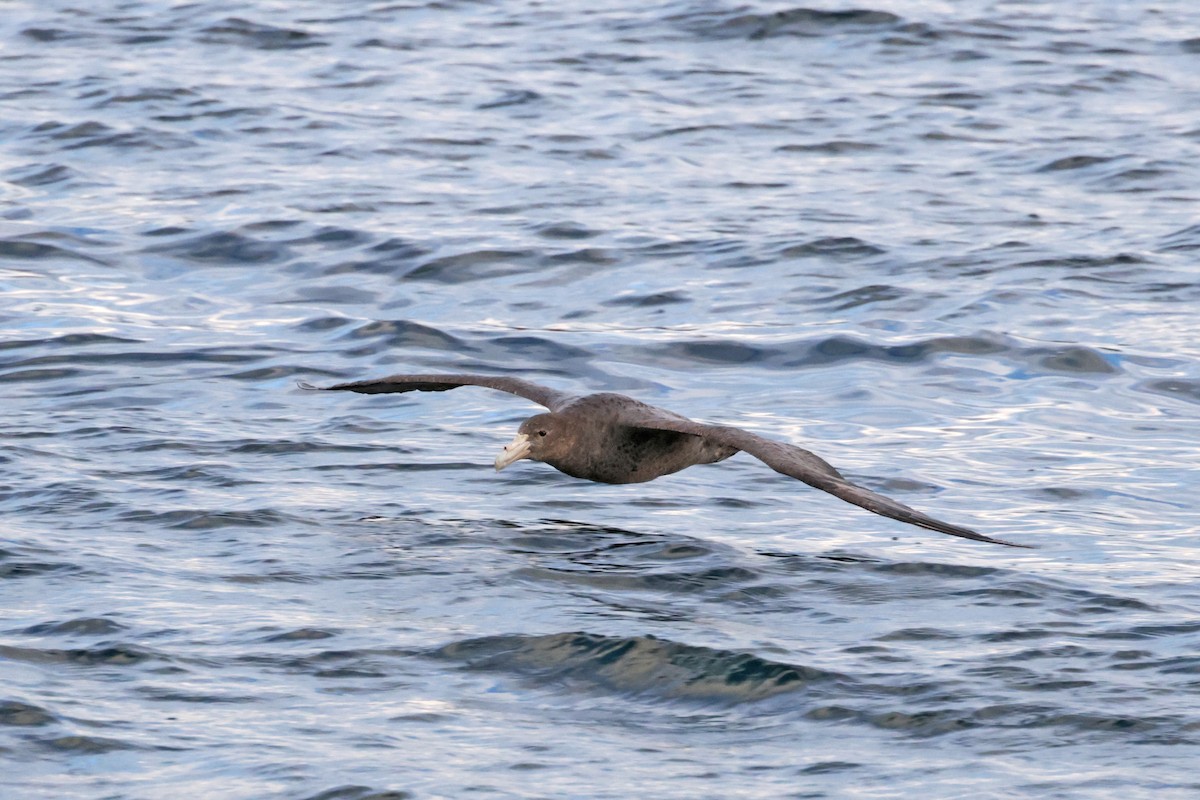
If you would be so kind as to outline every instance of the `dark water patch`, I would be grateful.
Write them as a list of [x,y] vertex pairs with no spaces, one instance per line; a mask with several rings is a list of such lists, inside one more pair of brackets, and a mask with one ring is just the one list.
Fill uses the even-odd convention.
[[900,299],[909,295],[908,291],[899,287],[887,285],[869,285],[815,299],[808,301],[814,305],[828,305],[832,311],[844,311],[881,302],[888,302]]
[[355,274],[359,273],[403,276],[409,273],[420,259],[428,255],[428,249],[413,242],[402,238],[392,237],[369,247],[366,251],[367,257],[333,266],[324,270],[324,275]]
[[973,109],[977,108],[990,100],[990,96],[972,92],[957,91],[931,93],[922,96],[920,102],[926,105],[949,106],[967,109]]
[[695,570],[678,570],[649,572],[636,568],[633,563],[614,559],[611,550],[602,554],[577,555],[555,564],[537,567],[524,567],[513,572],[516,579],[553,584],[567,584],[611,591],[640,592],[683,595],[714,595],[728,600],[737,592],[747,599],[752,599],[753,593],[744,585],[760,580],[762,576],[755,570],[737,566],[721,566]]
[[[310,468],[314,472],[342,472],[348,470],[366,473],[373,472],[396,473],[417,472],[454,471],[468,471],[477,472],[481,465],[473,462],[422,462],[418,463],[404,462],[381,462],[368,464],[342,464],[320,465]],[[521,482],[528,482],[534,479],[524,478]],[[398,447],[392,447],[391,450],[404,450]]]
[[326,46],[327,42],[313,34],[301,29],[278,27],[237,17],[230,17],[217,24],[204,28],[199,41],[211,44],[231,45],[263,50],[290,50],[322,46]]
[[[1062,269],[1070,272],[1065,279],[1092,280],[1111,280],[1113,274],[1112,267],[1134,267],[1148,263],[1143,257],[1127,253],[1118,253],[1114,255],[1101,256],[1077,255],[1020,262],[1015,266],[1040,269]],[[1114,272],[1118,276],[1125,277],[1125,273],[1119,270]],[[1134,273],[1133,269],[1127,272]]]
[[[1022,730],[1053,729],[1083,733],[1122,734],[1122,741],[1149,742],[1150,738],[1126,739],[1127,734],[1153,734],[1156,740],[1178,744],[1195,741],[1197,737],[1190,730],[1188,720],[1182,716],[1164,715],[1137,717],[1129,715],[1074,711],[1048,704],[1006,703],[963,708],[949,707],[925,710],[895,710],[879,711],[840,705],[822,706],[811,710],[805,715],[812,720],[864,723],[882,729],[904,733],[919,738],[926,738],[981,728]],[[1025,691],[1056,691],[1047,683],[1042,689],[1033,684],[1023,687]],[[1085,685],[1059,689],[1065,692],[1086,689],[1089,682],[1083,681]]]
[[301,322],[294,326],[294,330],[303,333],[313,332],[317,333],[327,331],[336,330],[340,328],[353,323],[353,320],[345,317],[327,316],[323,316]]
[[[338,444],[296,439],[270,441],[260,440],[253,441],[231,442],[218,445],[212,448],[213,452],[227,452],[231,454],[261,454],[265,455],[310,453],[315,452],[338,453],[395,453],[397,448],[393,446]],[[377,428],[358,429],[342,427],[346,432],[375,432]]]
[[294,245],[316,244],[328,250],[337,250],[365,245],[375,238],[370,234],[363,231],[335,226],[321,226],[314,231],[290,242]]
[[1185,183],[1167,180],[1181,172],[1173,166],[1157,166],[1148,165],[1124,170],[1104,176],[1096,183],[1097,187],[1118,192],[1159,192],[1166,186],[1175,185],[1181,188],[1187,187]]
[[986,585],[948,590],[956,597],[971,598],[981,605],[995,604],[1021,606],[1049,605],[1064,619],[1059,625],[1072,618],[1111,614],[1118,617],[1132,613],[1145,614],[1162,612],[1157,606],[1134,597],[1106,593],[1048,580],[1033,579],[1004,569],[997,569],[979,576],[986,579]]
[[1133,388],[1138,391],[1186,401],[1190,403],[1200,403],[1200,380],[1174,379],[1156,379],[1135,383]]
[[127,629],[127,626],[107,617],[80,617],[59,622],[45,622],[24,628],[20,632],[27,635],[47,636],[52,635],[75,636],[89,636],[112,635]]
[[899,17],[888,12],[866,9],[827,10],[807,8],[796,8],[774,12],[760,12],[746,13],[743,6],[731,10],[695,12],[667,17],[668,21],[690,33],[704,39],[722,39],[739,38],[753,40],[782,36],[814,37],[861,31],[886,30],[897,26],[901,21]]
[[337,635],[336,631],[312,628],[300,628],[280,633],[265,637],[262,641],[271,642],[304,641],[313,641],[331,638]]
[[101,259],[85,253],[51,244],[42,243],[30,237],[20,236],[0,239],[0,259],[9,259],[26,261],[59,260],[83,261],[98,264],[104,263]]
[[[78,575],[85,574],[86,570],[81,566],[70,562],[54,561],[45,561],[29,559],[10,559],[6,558],[0,562],[0,580],[7,579],[36,578],[51,574]],[[57,510],[52,513],[62,513]]]
[[116,130],[102,123],[88,122],[57,130],[60,126],[54,123],[39,126],[37,133],[56,131],[49,138],[68,141],[60,147],[63,151],[70,151],[97,148],[112,148],[118,150],[168,151],[198,147],[198,143],[192,137],[164,128],[155,128],[140,126],[127,130]]
[[956,634],[934,628],[923,627],[921,628],[907,628],[894,631],[877,637],[875,641],[888,642],[952,640],[960,637]]
[[205,485],[226,488],[231,488],[258,483],[252,476],[241,476],[233,466],[226,464],[189,464],[180,466],[139,470],[97,470],[93,473],[95,477],[122,480],[130,480],[137,479],[143,481],[181,483],[191,485]]
[[657,292],[646,294],[633,294],[627,293],[612,299],[603,301],[602,305],[613,307],[649,308],[680,304],[684,304],[694,302],[685,292],[674,290],[673,291]]
[[83,755],[99,755],[116,751],[138,749],[135,745],[120,740],[102,737],[79,735],[70,735],[41,740],[41,744],[48,749],[55,751]]
[[1111,639],[1154,639],[1172,636],[1193,636],[1200,633],[1200,622],[1141,624],[1122,630],[1096,631],[1089,635],[1094,638]]
[[357,785],[345,785],[324,790],[312,795],[305,796],[302,800],[408,800],[418,796],[407,791],[392,789],[377,789],[372,787]]
[[565,633],[540,636],[489,636],[452,643],[430,652],[431,657],[459,662],[469,669],[516,674],[542,685],[568,684],[622,694],[663,699],[734,703],[751,702],[787,692],[795,692],[826,684],[847,686],[853,683],[846,675],[812,668],[769,661],[749,654],[681,644],[650,636],[616,637],[585,633]]
[[525,260],[534,255],[531,251],[482,249],[436,258],[425,262],[408,272],[405,278],[410,280],[454,284],[511,276],[526,272],[529,268]]
[[276,567],[267,569],[258,573],[239,573],[222,576],[222,580],[231,584],[250,585],[282,583],[287,584],[312,584],[321,582],[323,577],[286,568]]
[[1059,158],[1038,168],[1036,172],[1050,172],[1071,171],[1089,168],[1098,165],[1110,163],[1118,158],[1113,156],[1076,155]]
[[285,365],[266,367],[224,374],[219,377],[224,379],[255,382],[272,381],[290,377],[311,375],[311,367],[304,365],[289,366]]
[[578,240],[596,237],[600,232],[580,223],[567,221],[537,225],[534,229],[538,236],[549,239]]
[[21,647],[0,644],[0,657],[31,664],[67,664],[79,666],[133,666],[149,661],[170,661],[163,655],[142,646],[122,644],[98,645],[94,647],[70,649]]
[[727,131],[729,126],[718,124],[673,126],[637,136],[639,141],[651,141],[657,139],[688,135],[713,131]]
[[475,106],[477,110],[486,110],[531,104],[544,99],[542,95],[535,91],[527,89],[520,90],[508,90],[492,100]]
[[378,340],[380,344],[397,349],[405,348],[443,350],[459,352],[473,352],[475,349],[463,340],[434,327],[404,320],[377,320],[356,327],[344,334],[342,338],[359,340],[366,339]]
[[0,342],[0,351],[5,350],[32,347],[50,347],[54,348],[63,347],[80,347],[101,344],[138,344],[141,340],[103,334],[77,333],[46,338],[26,339],[19,339]]
[[1163,251],[1188,252],[1200,249],[1200,223],[1180,229],[1160,238],[1159,250]]
[[85,176],[67,166],[56,164],[34,164],[22,168],[7,170],[5,174],[5,180],[14,184],[27,187],[36,187],[67,183],[79,184]]
[[56,717],[45,709],[35,705],[13,700],[0,700],[0,725],[19,727],[37,727],[49,724],[57,721]]
[[213,265],[261,265],[281,262],[291,258],[291,250],[285,245],[277,242],[253,238],[237,232],[215,232],[187,238],[182,240],[147,248],[146,252],[178,258],[194,262]]
[[54,140],[68,142],[79,139],[89,139],[109,134],[114,130],[103,122],[89,121],[70,124],[53,121],[47,121],[37,124],[31,131],[36,134],[45,135]]
[[73,40],[86,38],[85,34],[75,31],[70,31],[59,28],[37,27],[30,27],[22,30],[21,35],[39,43],[49,43]]
[[1139,670],[1152,669],[1162,674],[1200,675],[1200,656],[1179,656],[1133,662],[1128,661],[1111,667],[1126,670]]
[[855,237],[821,237],[798,244],[784,246],[778,253],[779,258],[796,259],[811,258],[849,260],[879,256],[888,252],[883,248],[869,243]]
[[407,657],[413,654],[406,651],[379,648],[372,650],[325,650],[303,655],[283,655],[275,653],[241,655],[235,659],[238,663],[261,666],[268,669],[303,674],[326,679],[375,679],[388,678],[394,674],[394,668],[385,662],[400,657]]
[[735,190],[760,190],[765,189],[769,190],[774,189],[782,189],[789,188],[792,184],[784,182],[768,181],[770,182],[762,182],[742,181],[732,181],[722,184],[724,187]]
[[180,530],[215,530],[232,527],[243,528],[273,527],[281,524],[303,522],[300,518],[271,509],[263,509],[242,511],[218,511],[194,509],[184,509],[161,512],[140,510],[126,512],[118,516],[122,522],[134,522]]
[[617,251],[601,248],[583,248],[577,250],[540,256],[537,260],[539,264],[552,267],[561,264],[586,264],[600,266],[612,265],[622,261],[622,257]]
[[[249,363],[277,356],[277,352],[269,348],[262,352],[234,352],[222,349],[189,348],[163,351],[138,351],[124,350],[116,352],[58,353],[51,355],[34,356],[2,363],[2,368],[37,367],[45,365],[82,363],[92,366],[131,365],[135,366],[189,364],[194,363],[233,364]],[[0,381],[26,381],[58,380],[67,377],[99,374],[96,370],[72,368],[37,368],[20,370],[0,375]],[[69,389],[65,394],[89,394],[110,389],[105,381],[98,384]],[[128,405],[151,405],[164,399],[139,398]],[[112,407],[111,397],[107,403]]]
[[190,692],[171,687],[147,686],[142,685],[136,689],[138,695],[150,701],[170,703],[189,703],[203,705],[213,704],[248,705],[263,702],[261,697],[250,695],[242,695]]
[[806,775],[816,775],[833,774],[863,768],[865,765],[856,762],[840,761],[826,761],[816,763],[803,768],[799,770],[799,774]]
[[640,241],[632,243],[625,249],[629,257],[635,258],[678,260],[696,256],[714,257],[723,255],[738,254],[748,251],[749,247],[748,243],[740,239],[730,238],[713,238],[709,239],[685,239],[661,241],[654,241],[648,244]]
[[958,709],[940,709],[936,710],[910,712],[906,711],[891,711],[862,715],[865,721],[874,726],[886,730],[903,732],[918,737],[933,737],[978,727],[980,723],[973,719],[970,711]]
[[161,105],[172,105],[178,102],[185,102],[198,96],[196,92],[182,87],[156,87],[154,88],[142,88],[131,90],[118,90],[93,106],[97,108],[103,108],[108,106],[143,105],[154,107]]
[[808,144],[792,144],[782,145],[775,148],[775,152],[792,153],[813,153],[824,156],[831,155],[845,155],[872,151],[880,149],[880,145],[866,142],[847,140],[833,140]]
[[728,340],[722,341],[696,340],[659,345],[652,348],[654,362],[662,364],[682,363],[701,364],[736,364],[759,363],[772,360],[778,355],[779,351],[775,349]]
[[1125,733],[1146,732],[1163,725],[1177,727],[1179,720],[1167,717],[1136,717],[1117,714],[1084,713],[1056,710],[1046,712],[1024,719],[1022,723],[1024,727],[1067,727],[1082,731]]
[[[944,355],[980,356],[1009,363],[1016,377],[1066,373],[1097,376],[1123,373],[1119,354],[1076,344],[1030,347],[989,333],[976,336],[941,336],[900,344],[879,344],[859,338],[841,335],[817,339],[781,341],[766,345],[735,339],[706,339],[643,345],[630,358],[660,366],[739,365],[751,364],[776,369],[819,367],[857,361],[877,361],[906,365],[933,361]],[[872,302],[868,297],[850,291],[841,298],[847,306]],[[884,292],[881,296],[891,299],[891,293]]]
[[1059,631],[1043,629],[1020,629],[1016,630],[995,631],[980,635],[976,638],[980,641],[991,643],[1000,643],[1046,639],[1061,636]]
[[[301,303],[308,305],[316,303],[322,306],[327,306],[335,304],[358,305],[374,305],[378,303],[380,295],[377,291],[342,285],[334,284],[330,285],[315,285],[295,287],[293,299],[276,301],[282,303]],[[395,308],[408,304],[397,303],[389,306]]]
[[1057,692],[1064,691],[1068,692],[1098,685],[1095,681],[1087,680],[1049,679],[1032,681],[1023,684],[1019,683],[1015,684],[1015,688],[1025,691],[1036,692]]
[[480,346],[486,348],[485,353],[489,359],[502,363],[511,363],[513,356],[517,356],[529,363],[541,365],[550,364],[560,365],[573,361],[589,362],[595,355],[590,350],[561,342],[551,337],[524,335],[517,336],[494,336],[480,342]]
[[789,348],[790,352],[783,362],[783,366],[813,366],[861,359],[911,362],[922,361],[930,351],[929,343],[919,343],[895,346],[881,346],[849,337],[836,336],[801,345],[795,349]]
[[1095,375],[1115,374],[1121,371],[1116,365],[1118,363],[1115,356],[1107,357],[1098,350],[1081,346],[1067,346],[1060,349],[1048,351],[1038,348],[1029,351],[1039,366],[1050,372],[1079,373]]

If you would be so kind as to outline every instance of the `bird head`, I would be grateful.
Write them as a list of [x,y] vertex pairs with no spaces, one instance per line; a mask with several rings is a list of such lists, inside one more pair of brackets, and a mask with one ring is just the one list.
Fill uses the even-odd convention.
[[514,438],[495,459],[495,469],[499,471],[521,459],[528,459],[541,462],[553,461],[556,457],[570,448],[569,437],[564,436],[560,422],[553,414],[538,414],[523,422]]

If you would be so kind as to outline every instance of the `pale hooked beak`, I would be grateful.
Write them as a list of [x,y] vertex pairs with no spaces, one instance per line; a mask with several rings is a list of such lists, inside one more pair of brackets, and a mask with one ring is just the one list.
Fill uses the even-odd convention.
[[495,469],[499,471],[519,460],[528,457],[531,448],[529,437],[525,434],[519,432],[495,459]]

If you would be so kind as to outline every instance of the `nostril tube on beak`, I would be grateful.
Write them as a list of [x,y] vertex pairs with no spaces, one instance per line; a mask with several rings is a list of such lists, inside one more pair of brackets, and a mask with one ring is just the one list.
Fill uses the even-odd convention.
[[499,471],[519,460],[528,457],[531,447],[528,435],[519,432],[514,438],[497,456],[495,460],[495,469]]

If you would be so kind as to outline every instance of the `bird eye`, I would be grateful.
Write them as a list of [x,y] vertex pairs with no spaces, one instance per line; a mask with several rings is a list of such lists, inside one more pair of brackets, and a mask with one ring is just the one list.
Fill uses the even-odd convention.
[[540,437],[544,437],[548,434],[546,430],[540,430],[539,429],[538,434]]

